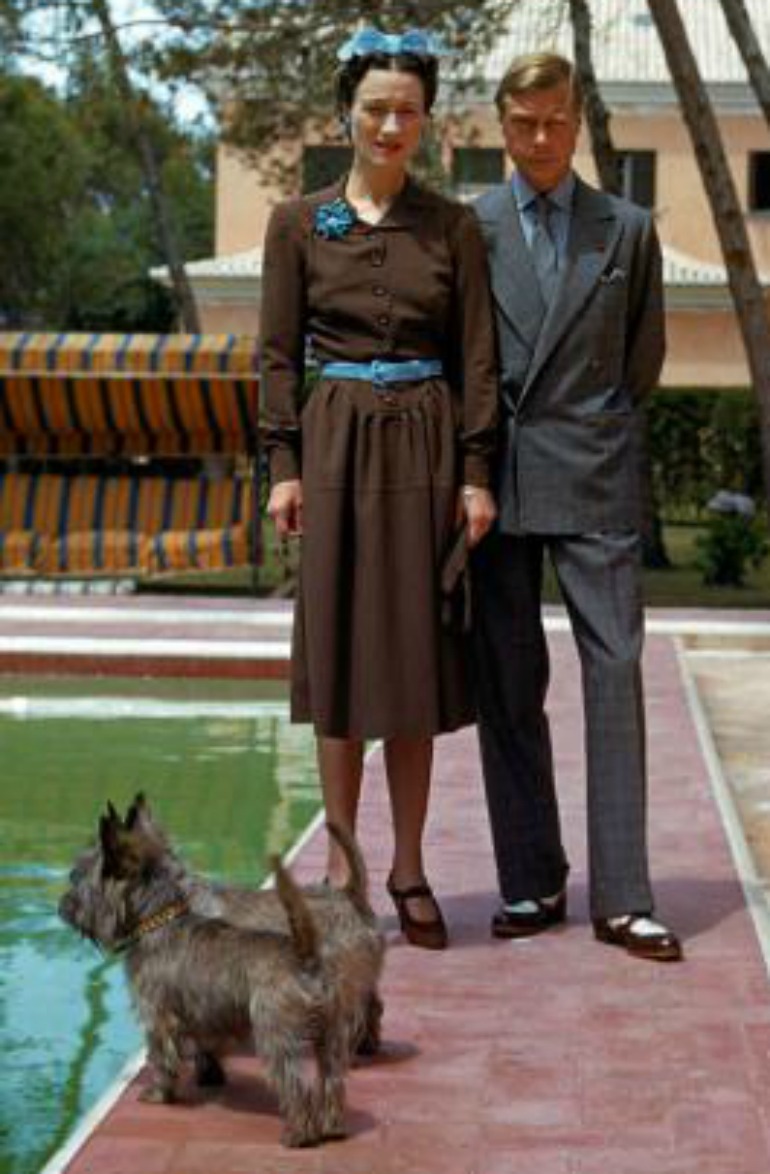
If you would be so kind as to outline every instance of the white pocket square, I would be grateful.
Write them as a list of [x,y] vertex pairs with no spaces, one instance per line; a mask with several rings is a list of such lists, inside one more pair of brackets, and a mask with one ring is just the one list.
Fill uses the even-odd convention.
[[607,273],[603,273],[600,277],[600,281],[605,284],[611,284],[623,282],[626,280],[627,274],[625,270],[619,267],[615,267]]

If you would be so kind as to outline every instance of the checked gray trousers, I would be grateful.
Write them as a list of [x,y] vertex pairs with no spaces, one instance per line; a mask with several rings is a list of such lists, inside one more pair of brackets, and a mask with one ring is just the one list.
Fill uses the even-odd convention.
[[590,903],[592,918],[653,911],[647,859],[645,730],[641,670],[643,615],[640,590],[640,545],[638,535],[629,533],[566,536],[510,535],[492,532],[473,553],[474,629],[481,755],[501,896],[507,902],[546,897],[561,891],[569,868],[562,843],[549,726],[545,705],[549,676],[549,656],[540,612],[544,554],[549,552],[566,604],[581,663],[585,725]]

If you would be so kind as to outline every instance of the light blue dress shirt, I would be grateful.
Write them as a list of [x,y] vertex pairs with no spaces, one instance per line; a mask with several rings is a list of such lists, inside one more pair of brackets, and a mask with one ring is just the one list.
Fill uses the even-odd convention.
[[[559,271],[563,268],[565,263],[571,218],[575,183],[575,176],[571,171],[557,186],[546,194],[552,205],[549,217],[549,228],[556,249]],[[519,172],[514,172],[511,182],[523,234],[527,247],[531,246],[532,237],[537,220],[537,213],[535,203],[538,193]]]

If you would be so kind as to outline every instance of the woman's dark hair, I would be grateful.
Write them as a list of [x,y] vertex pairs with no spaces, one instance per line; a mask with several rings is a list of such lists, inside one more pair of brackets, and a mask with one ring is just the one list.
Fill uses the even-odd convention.
[[369,70],[374,69],[390,70],[412,74],[421,80],[423,87],[425,111],[429,112],[434,102],[438,86],[438,60],[434,57],[425,57],[412,54],[397,54],[373,53],[362,56],[354,56],[340,67],[336,76],[336,99],[339,114],[347,114],[352,106],[358,86]]

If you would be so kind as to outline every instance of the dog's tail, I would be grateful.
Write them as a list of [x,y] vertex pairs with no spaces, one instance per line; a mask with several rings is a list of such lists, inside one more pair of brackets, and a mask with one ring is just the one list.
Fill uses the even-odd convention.
[[300,962],[304,967],[310,967],[319,962],[319,941],[317,928],[301,890],[279,858],[274,857],[271,862],[275,877],[276,891],[287,915],[291,937]]
[[349,873],[349,878],[345,886],[344,891],[356,909],[365,917],[373,916],[368,897],[368,874],[364,859],[359,847],[353,835],[342,827],[332,822],[327,822],[327,828],[330,834],[339,846],[345,856]]

